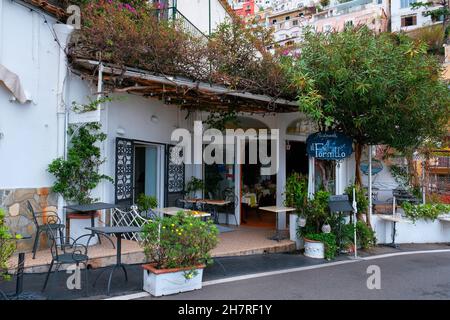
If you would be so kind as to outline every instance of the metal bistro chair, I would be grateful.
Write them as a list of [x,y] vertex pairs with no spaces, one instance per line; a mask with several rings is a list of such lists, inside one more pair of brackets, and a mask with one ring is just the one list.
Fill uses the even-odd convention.
[[[86,286],[85,294],[88,294],[88,247],[90,239],[95,235],[89,234],[82,235],[76,239],[68,237],[61,238],[56,236],[55,230],[49,227],[46,232],[51,243],[50,249],[52,257],[52,260],[49,267],[42,290],[43,293],[47,286],[50,275],[52,272],[53,266],[56,264],[55,272],[57,272],[62,265],[76,265],[76,273],[80,264],[83,264],[85,268],[85,288]],[[87,240],[88,245],[84,245],[77,242],[84,237],[89,237],[88,242]]]
[[227,223],[228,225],[228,217],[230,214],[233,218],[237,226],[237,219],[235,213],[236,208],[239,203],[239,199],[237,195],[234,194],[234,191],[230,191],[229,189],[226,189],[223,194],[223,199],[230,202],[228,205],[224,206],[223,210],[219,211],[216,212],[216,217],[214,217],[214,220],[217,224],[219,221],[219,215],[221,214],[225,214]]
[[44,212],[42,211],[35,211],[29,200],[27,203],[27,207],[33,218],[34,223],[36,228],[35,238],[32,251],[33,253],[33,259],[35,259],[36,252],[38,248],[40,235],[43,232],[47,233],[48,230],[53,230],[58,231],[61,239],[63,239],[63,230],[65,227],[65,225],[61,223],[60,219],[58,217],[56,212],[52,211],[46,211],[45,213],[54,213],[51,215],[46,217],[48,223],[40,224],[39,220],[43,221],[44,217]]

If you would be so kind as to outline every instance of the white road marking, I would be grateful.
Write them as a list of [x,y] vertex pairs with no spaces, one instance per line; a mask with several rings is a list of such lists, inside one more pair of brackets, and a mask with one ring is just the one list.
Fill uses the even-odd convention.
[[[339,261],[310,266],[286,269],[274,271],[251,274],[239,276],[224,278],[216,280],[206,281],[201,284],[204,286],[208,286],[238,281],[283,274],[330,267],[340,265],[360,262],[393,257],[407,255],[441,253],[450,253],[450,249],[439,249],[437,250],[432,250],[412,251],[402,252],[383,254],[356,259],[352,259]],[[105,299],[103,300],[129,300],[147,297],[151,295],[146,292],[139,293],[121,296]]]
[[126,295],[113,297],[112,298],[102,299],[105,300],[130,300],[142,298],[150,296],[150,294],[146,292],[142,292],[133,294]]

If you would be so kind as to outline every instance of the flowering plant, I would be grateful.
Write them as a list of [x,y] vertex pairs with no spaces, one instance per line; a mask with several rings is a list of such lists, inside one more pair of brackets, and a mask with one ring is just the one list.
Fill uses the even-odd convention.
[[0,280],[9,280],[10,276],[8,273],[8,263],[9,259],[13,254],[16,249],[16,240],[23,237],[20,235],[12,235],[7,226],[4,219],[6,214],[3,209],[0,209]]
[[[156,269],[164,269],[194,267],[201,265],[206,265],[211,263],[210,251],[217,245],[218,239],[217,240],[218,231],[217,227],[210,221],[203,221],[194,215],[180,211],[175,216],[160,218],[148,221],[143,228],[143,245],[146,256],[150,262],[154,263]],[[187,276],[192,273],[186,273]]]

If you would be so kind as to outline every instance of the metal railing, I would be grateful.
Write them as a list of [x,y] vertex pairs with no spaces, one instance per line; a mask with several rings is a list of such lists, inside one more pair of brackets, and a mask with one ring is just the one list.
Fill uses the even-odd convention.
[[170,7],[166,8],[158,9],[153,9],[155,15],[159,21],[163,21],[174,22],[174,25],[182,28],[186,32],[194,36],[201,38],[208,39],[208,36],[204,33],[196,26],[185,16],[175,7]]
[[[375,3],[374,0],[354,0],[348,2],[336,5],[337,6],[327,8],[324,12],[321,12],[315,15],[314,18],[315,20],[319,20],[335,16],[346,14],[353,12],[365,10],[369,4]],[[330,16],[329,12],[332,10],[333,12]]]
[[450,157],[441,156],[435,158],[430,161],[431,163],[430,167],[439,168],[450,168]]

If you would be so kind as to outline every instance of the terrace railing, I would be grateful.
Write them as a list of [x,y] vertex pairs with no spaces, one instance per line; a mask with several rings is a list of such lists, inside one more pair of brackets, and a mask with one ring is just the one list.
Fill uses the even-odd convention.
[[158,9],[154,9],[155,15],[160,21],[164,21],[175,22],[177,26],[180,26],[185,32],[189,33],[194,36],[207,40],[208,36],[204,33],[176,8],[174,7],[167,7],[169,8]]

